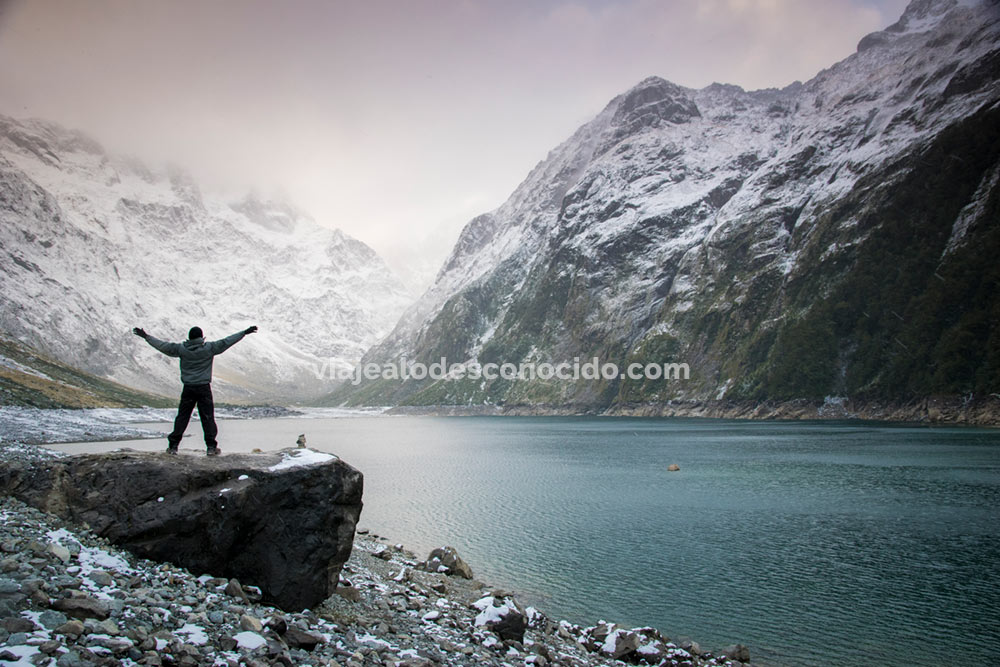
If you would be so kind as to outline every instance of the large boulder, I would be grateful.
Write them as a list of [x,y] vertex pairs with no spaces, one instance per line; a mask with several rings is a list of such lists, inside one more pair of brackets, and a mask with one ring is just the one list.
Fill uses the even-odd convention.
[[362,507],[363,474],[334,456],[308,449],[292,448],[265,454],[230,454],[219,457],[155,454],[124,450],[110,453],[81,455],[30,463],[0,464],[0,494],[11,495],[40,509],[89,527],[92,531],[142,557],[173,563],[199,573],[235,579],[261,587],[265,600],[289,611],[312,607],[335,592],[342,566],[350,556],[356,526]]

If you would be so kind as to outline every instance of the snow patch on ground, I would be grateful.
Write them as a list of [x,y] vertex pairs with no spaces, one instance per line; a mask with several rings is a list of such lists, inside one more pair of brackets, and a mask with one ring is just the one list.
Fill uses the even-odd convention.
[[233,636],[233,637],[241,648],[252,650],[259,648],[267,643],[266,639],[259,634],[249,631],[243,631]]

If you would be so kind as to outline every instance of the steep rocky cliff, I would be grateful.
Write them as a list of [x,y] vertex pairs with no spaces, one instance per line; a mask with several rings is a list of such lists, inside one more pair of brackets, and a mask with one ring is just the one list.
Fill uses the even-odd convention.
[[328,398],[331,403],[540,406],[630,410],[667,401],[821,399],[828,396],[904,400],[927,395],[979,395],[1000,391],[1000,275],[994,255],[1000,246],[1000,104],[1000,4],[993,1],[914,0],[897,23],[860,41],[857,52],[811,79],[779,90],[748,91],[719,83],[696,91],[653,77],[620,96],[539,164],[500,208],[470,221],[432,288],[362,360],[379,365],[399,360],[556,363],[597,358],[620,365],[673,362],[689,364],[690,380],[408,380],[376,380],[343,388]]

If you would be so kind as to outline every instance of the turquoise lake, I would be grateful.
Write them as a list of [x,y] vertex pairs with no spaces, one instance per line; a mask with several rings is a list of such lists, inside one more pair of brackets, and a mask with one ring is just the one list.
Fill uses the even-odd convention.
[[[756,422],[694,419],[357,417],[220,421],[220,445],[225,452],[293,446],[298,433],[306,433],[309,446],[336,454],[365,473],[363,526],[423,555],[436,546],[454,545],[480,579],[512,591],[550,616],[589,625],[603,619],[632,626],[653,625],[672,638],[689,637],[714,650],[735,642],[749,645],[754,662],[767,665],[974,665],[1000,660],[1000,430],[915,427],[846,422]],[[195,419],[181,448],[203,448]],[[126,446],[160,450],[161,441],[138,441]],[[94,445],[68,445],[57,448],[79,452]]]

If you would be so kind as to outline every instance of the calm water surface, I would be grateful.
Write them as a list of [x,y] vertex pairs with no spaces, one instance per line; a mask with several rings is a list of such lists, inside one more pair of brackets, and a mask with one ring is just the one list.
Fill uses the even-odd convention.
[[[749,645],[755,662],[776,665],[978,665],[1000,660],[1000,431],[828,423],[763,423],[711,420],[590,418],[369,418],[282,419],[220,422],[223,451],[289,446],[305,431],[310,446],[337,454],[365,473],[365,503],[361,524],[424,555],[433,547],[453,544],[483,580],[514,590],[553,617],[589,624],[605,619],[631,625],[654,625],[673,638],[689,636],[714,649],[738,641]],[[202,446],[196,421],[184,443],[185,448]],[[146,441],[137,447],[159,449],[163,443]],[[680,464],[680,472],[667,472],[670,463]]]

